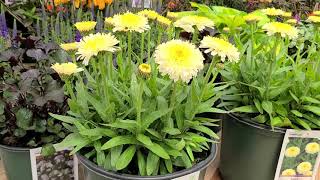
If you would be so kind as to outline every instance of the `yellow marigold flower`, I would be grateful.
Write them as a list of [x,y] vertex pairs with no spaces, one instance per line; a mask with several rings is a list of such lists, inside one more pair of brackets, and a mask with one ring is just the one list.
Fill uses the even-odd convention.
[[246,15],[243,17],[246,22],[257,22],[262,20],[264,18],[260,16],[259,15],[250,13],[251,14]]
[[269,16],[280,16],[284,14],[285,12],[280,9],[272,8],[268,8],[260,10],[265,14]]
[[92,21],[81,21],[83,22],[78,22],[73,25],[78,29],[76,30],[79,30],[81,32],[89,31],[94,29],[97,23],[98,22]]
[[299,22],[295,19],[288,19],[286,22],[286,23],[294,25],[298,23]]
[[282,171],[281,175],[284,176],[295,176],[296,175],[296,171],[293,169],[284,169],[286,170]]
[[147,17],[149,19],[155,20],[159,15],[158,13],[152,10],[144,9],[146,10],[143,10],[137,13],[139,15]]
[[307,20],[308,22],[315,23],[320,23],[320,17],[318,16],[309,16]]
[[313,11],[315,12],[311,13],[317,16],[319,16],[320,15],[320,11]]
[[170,26],[172,23],[173,22],[169,19],[163,16],[159,15],[156,20],[158,20],[156,21],[163,25],[168,26]]
[[285,12],[280,16],[287,17],[292,17],[292,12]]
[[165,43],[161,44],[156,48],[155,55],[155,61],[159,66],[159,70],[162,75],[169,75],[170,78],[176,82],[177,81],[181,80],[184,82],[188,82],[203,68],[203,64],[204,58],[202,54],[198,48],[194,45],[188,42],[180,40],[172,40]]
[[179,17],[178,16],[177,13],[173,12],[167,12],[167,17],[171,19],[175,19]]
[[139,72],[142,76],[147,77],[151,74],[151,66],[148,64],[142,63],[144,64],[140,64],[138,68],[139,70]]
[[143,32],[146,30],[150,29],[150,27],[148,24],[148,19],[145,17],[140,15],[134,14],[130,12],[126,12],[126,13],[119,15],[115,15],[113,18],[113,23],[114,27],[113,30],[114,32],[119,31],[134,31],[142,33]]
[[229,61],[236,62],[238,62],[240,58],[240,54],[238,50],[235,46],[228,42],[222,39],[214,37],[209,36],[205,36],[201,42],[200,47],[201,48],[206,48],[205,53],[209,53],[210,52],[212,56],[216,56],[217,55],[221,57],[221,61],[224,62],[226,58],[227,57]]
[[68,76],[78,72],[84,71],[83,70],[82,68],[77,68],[79,67],[75,64],[70,62],[66,63],[61,63],[63,64],[57,63],[51,66],[51,68],[55,70],[60,76]]
[[300,148],[295,146],[291,147],[290,147],[286,149],[285,154],[286,157],[295,157],[300,154]]
[[309,162],[304,162],[300,163],[297,167],[297,171],[299,174],[303,174],[308,172],[311,171],[312,167],[312,164]]
[[298,29],[288,24],[277,22],[266,23],[262,28],[265,30],[266,30],[268,35],[271,36],[275,34],[279,34],[283,37],[289,37],[291,39],[297,38],[298,36]]
[[314,154],[319,152],[320,148],[319,144],[315,142],[311,143],[308,143],[305,148],[305,151],[309,154]]
[[88,65],[89,59],[93,56],[97,56],[99,52],[107,51],[109,52],[113,52],[117,50],[116,46],[119,42],[114,36],[109,33],[109,34],[102,33],[98,33],[96,34],[91,34],[87,36],[83,37],[79,43],[78,49],[79,50],[75,53],[79,55],[78,59],[84,59],[83,64]]
[[54,4],[55,6],[59,6],[59,5],[68,3],[70,0],[54,0]]
[[78,49],[78,42],[74,42],[70,43],[64,43],[60,44],[60,47],[66,51],[70,51]]
[[179,19],[175,22],[174,21],[174,25],[175,27],[179,27],[181,28],[187,32],[192,33],[194,32],[194,26],[196,26],[199,31],[201,31],[205,29],[206,27],[211,28],[215,27],[214,26],[214,22],[211,20],[205,17],[193,15],[189,16],[185,16]]

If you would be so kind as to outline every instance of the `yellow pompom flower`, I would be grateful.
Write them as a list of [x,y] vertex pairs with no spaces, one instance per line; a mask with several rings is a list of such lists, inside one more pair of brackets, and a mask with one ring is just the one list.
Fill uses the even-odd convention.
[[293,146],[288,148],[287,148],[285,152],[285,156],[288,157],[295,157],[300,154],[300,148],[295,146]]
[[290,25],[285,23],[276,22],[273,22],[265,24],[262,28],[266,31],[269,36],[271,36],[275,34],[279,34],[283,37],[289,37],[290,39],[294,39],[298,37],[298,29]]
[[311,13],[317,16],[319,16],[320,15],[320,11],[313,11],[315,12]]
[[297,167],[297,171],[299,174],[303,174],[308,172],[311,171],[312,167],[312,164],[309,162],[304,162],[300,163]]
[[251,14],[246,15],[243,17],[246,22],[257,22],[262,20],[263,18],[263,17],[256,14],[255,14],[249,13]]
[[144,9],[146,10],[143,10],[137,13],[139,15],[147,17],[148,19],[152,19],[153,20],[158,19],[156,18],[160,15],[158,13],[152,10]]
[[147,77],[151,74],[151,66],[148,64],[142,63],[144,64],[140,64],[138,68],[139,70],[139,72],[142,76]]
[[295,19],[288,19],[286,22],[286,23],[294,25],[298,23],[299,22]]
[[71,43],[64,43],[60,44],[60,47],[66,51],[68,51],[77,50],[78,48],[78,42],[73,42]]
[[178,16],[177,13],[173,12],[167,12],[166,18],[167,17],[171,19],[175,19],[179,17]]
[[265,14],[269,16],[282,16],[285,12],[280,9],[272,8],[268,8],[260,10]]
[[83,71],[83,69],[81,68],[77,68],[79,67],[75,64],[70,62],[66,63],[61,63],[63,64],[57,63],[51,66],[51,68],[55,70],[60,76],[69,76],[75,73]]
[[156,20],[157,20],[157,22],[165,26],[170,26],[172,23],[173,22],[169,19],[163,16],[159,15]]
[[285,12],[280,16],[287,17],[292,17],[292,12]]
[[211,20],[205,17],[193,15],[189,16],[185,16],[179,19],[175,22],[174,21],[174,26],[177,27],[181,28],[185,31],[191,33],[195,32],[194,31],[194,26],[196,26],[199,31],[201,31],[205,29],[206,27],[211,28],[215,27],[214,26],[214,22]]
[[318,16],[309,16],[307,19],[308,22],[315,23],[320,23],[320,17]]
[[312,176],[313,174],[313,172],[312,171],[308,171],[304,173],[303,172],[303,176]]
[[159,70],[162,75],[169,75],[170,78],[176,82],[180,80],[187,83],[194,77],[195,77],[200,70],[204,67],[203,63],[204,59],[200,51],[196,46],[191,43],[185,41],[179,40],[172,40],[165,43],[161,44],[156,48],[155,55],[155,61],[158,65]]
[[94,29],[97,23],[98,22],[92,21],[81,21],[83,22],[78,22],[73,25],[78,29],[76,30],[80,30],[78,31],[83,32],[90,31]]
[[134,14],[130,12],[126,12],[126,13],[120,15],[116,15],[113,17],[113,21],[112,21],[114,26],[113,30],[114,32],[119,31],[135,31],[141,33],[151,28],[150,27],[148,24],[148,19],[145,17],[140,15]]
[[79,43],[78,49],[79,50],[75,53],[79,55],[78,59],[84,59],[83,64],[88,65],[89,61],[92,56],[97,56],[99,52],[107,51],[109,52],[113,52],[117,50],[118,49],[116,46],[119,42],[114,36],[109,33],[109,34],[102,33],[99,33],[95,34],[91,34],[87,36],[83,37]]
[[308,143],[305,148],[305,151],[309,154],[314,154],[319,152],[320,148],[319,144],[315,142],[311,143]]
[[224,62],[226,58],[227,57],[229,61],[234,62],[238,62],[240,58],[240,54],[238,50],[235,46],[228,42],[222,39],[214,37],[209,36],[205,36],[201,42],[200,47],[201,48],[206,48],[205,53],[211,53],[212,56],[216,56],[217,55],[221,57],[221,61]]
[[284,176],[295,176],[296,175],[296,171],[293,169],[284,169],[286,170],[282,171],[281,175]]

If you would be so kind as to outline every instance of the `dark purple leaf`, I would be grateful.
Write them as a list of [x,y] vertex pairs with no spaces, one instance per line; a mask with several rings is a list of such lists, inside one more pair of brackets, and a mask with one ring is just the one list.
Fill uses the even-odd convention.
[[42,60],[47,58],[47,55],[40,49],[29,49],[28,51],[27,49],[26,55],[29,57],[36,59],[37,61]]
[[28,78],[32,79],[39,78],[37,77],[41,74],[40,73],[38,69],[31,69],[21,74],[21,78],[22,80],[26,80]]

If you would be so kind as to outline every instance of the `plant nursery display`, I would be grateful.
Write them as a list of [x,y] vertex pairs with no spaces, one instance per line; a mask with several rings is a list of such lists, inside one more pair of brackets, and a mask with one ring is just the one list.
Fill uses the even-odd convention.
[[[76,56],[83,65],[72,63],[55,64],[51,67],[57,71],[65,82],[71,98],[68,102],[70,107],[69,116],[50,114],[55,118],[67,124],[72,133],[65,138],[61,145],[74,147],[73,153],[77,151],[80,163],[84,164],[87,174],[86,178],[103,179],[107,178],[124,179],[143,179],[153,175],[155,179],[171,179],[194,173],[204,168],[215,158],[216,152],[215,142],[218,137],[211,129],[218,120],[209,116],[205,116],[204,113],[225,113],[225,111],[214,107],[223,93],[224,83],[214,83],[220,69],[217,65],[225,61],[236,63],[239,59],[239,51],[230,43],[222,39],[207,36],[202,40],[194,37],[192,41],[196,44],[180,39],[169,19],[162,16],[153,11],[146,10],[136,14],[129,12],[106,18],[106,27],[114,33],[92,33],[83,37],[77,45]],[[205,27],[213,28],[214,23],[205,17],[190,17],[190,19],[197,18],[202,21],[189,21],[195,24],[184,24],[196,34]],[[205,63],[203,53],[208,53],[207,59],[209,63]],[[150,32],[155,32],[156,38],[151,38]],[[204,52],[200,51],[198,43]],[[154,52],[152,57],[150,51]]]

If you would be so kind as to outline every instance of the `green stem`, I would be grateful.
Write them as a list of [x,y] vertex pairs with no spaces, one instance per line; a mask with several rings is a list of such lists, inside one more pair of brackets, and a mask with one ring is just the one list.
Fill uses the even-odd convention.
[[194,32],[192,38],[192,43],[196,44],[198,39],[199,33],[199,31],[196,26],[194,29]]
[[141,113],[142,109],[142,104],[143,98],[142,100],[143,88],[143,84],[144,86],[143,82],[140,82],[139,85],[139,92],[136,93],[138,93],[137,106],[136,108],[138,128],[138,132],[140,132],[143,130],[141,129],[142,127]]
[[158,46],[161,42],[162,36],[162,28],[160,27],[156,28],[158,29],[158,35],[157,40],[157,44]]
[[65,82],[66,88],[68,93],[70,96],[72,100],[76,100],[76,98],[72,88],[71,83],[69,77],[65,80]]
[[172,120],[171,121],[171,117],[175,104],[176,97],[177,91],[177,87],[179,83],[179,81],[177,82],[173,82],[173,88],[172,93],[170,98],[170,102],[169,109],[171,109],[167,116],[167,123],[164,123],[168,126],[166,127],[173,128],[174,124]]
[[148,41],[147,54],[148,58],[148,62],[150,62],[151,54],[151,46],[150,48],[151,44],[150,46],[151,40],[151,30],[148,31],[147,43]]
[[140,51],[141,49],[140,56],[140,60],[139,64],[142,64],[143,63],[144,55],[144,46],[145,34],[143,31],[141,34],[141,42]]
[[128,58],[129,63],[131,61],[132,51],[132,33],[130,30],[128,33],[128,53],[127,51]]

